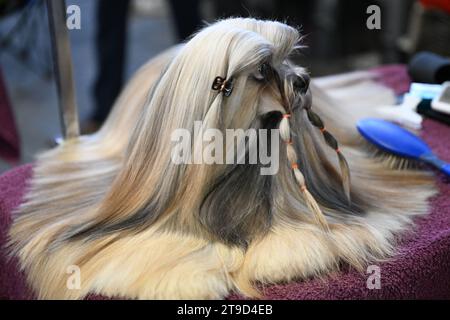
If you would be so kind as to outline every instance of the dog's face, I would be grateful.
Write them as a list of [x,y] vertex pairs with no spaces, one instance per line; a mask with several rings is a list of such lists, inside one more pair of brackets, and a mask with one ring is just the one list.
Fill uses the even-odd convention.
[[282,114],[293,112],[297,108],[311,108],[312,100],[312,96],[309,87],[310,78],[308,73],[305,69],[294,64],[289,59],[285,59],[282,63],[275,63],[271,61],[262,63],[248,73],[247,77],[248,78],[246,91],[249,95],[257,98],[257,116],[263,119],[271,118],[272,120],[276,119],[280,120]]

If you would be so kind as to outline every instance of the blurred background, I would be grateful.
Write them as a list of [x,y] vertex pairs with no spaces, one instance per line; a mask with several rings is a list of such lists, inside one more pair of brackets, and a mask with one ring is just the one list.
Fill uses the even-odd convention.
[[[82,129],[86,133],[96,129],[108,114],[109,109],[121,88],[135,71],[150,58],[167,48],[185,39],[203,25],[218,18],[233,16],[247,16],[281,20],[301,29],[305,37],[304,44],[308,46],[299,58],[301,64],[309,69],[313,77],[369,68],[379,65],[405,63],[415,52],[426,50],[450,57],[450,0],[380,0],[376,1],[316,0],[289,1],[285,0],[107,0],[66,0],[67,5],[77,5],[80,9],[81,29],[70,30],[70,35],[77,99]],[[55,137],[61,135],[56,87],[53,75],[49,29],[44,0],[0,0],[0,173],[17,164],[31,162],[37,152],[50,148]],[[365,12],[373,3],[381,8],[381,29],[367,29],[366,22],[370,14]]]

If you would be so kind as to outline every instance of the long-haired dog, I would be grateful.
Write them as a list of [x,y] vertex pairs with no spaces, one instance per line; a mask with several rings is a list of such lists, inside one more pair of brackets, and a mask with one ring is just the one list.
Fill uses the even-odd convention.
[[[319,275],[337,268],[344,263],[359,269],[369,262],[392,254],[395,236],[409,227],[414,216],[426,213],[427,199],[434,191],[431,175],[422,172],[392,170],[368,156],[360,145],[354,125],[355,115],[344,105],[336,104],[309,80],[306,70],[292,63],[292,54],[300,47],[298,30],[278,22],[236,18],[220,21],[204,28],[188,42],[154,59],[139,71],[124,90],[107,122],[97,134],[66,142],[38,157],[29,192],[20,208],[10,231],[10,247],[39,298],[82,298],[91,293],[132,298],[224,298],[231,290],[256,298],[259,294],[258,283],[282,282]],[[231,129],[280,129],[280,168],[276,175],[260,175],[260,164],[174,164],[171,160],[173,130],[183,128],[193,132],[194,121],[202,121],[206,128]],[[70,265],[80,267],[81,285],[77,290],[66,286]]]

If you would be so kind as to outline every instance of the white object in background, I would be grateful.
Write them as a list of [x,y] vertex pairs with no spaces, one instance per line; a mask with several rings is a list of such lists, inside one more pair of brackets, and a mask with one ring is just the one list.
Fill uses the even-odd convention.
[[442,89],[442,85],[438,84],[417,83],[413,82],[410,87],[409,94],[418,97],[422,99],[432,99],[441,93]]
[[421,98],[408,94],[404,94],[403,102],[399,105],[383,106],[377,108],[377,113],[382,117],[387,120],[395,122],[410,129],[417,130],[421,129],[422,125],[422,116],[417,113],[416,110],[417,105],[421,102]]
[[442,85],[442,89],[440,93],[432,99],[431,106],[432,109],[443,113],[450,114],[450,82],[444,82]]

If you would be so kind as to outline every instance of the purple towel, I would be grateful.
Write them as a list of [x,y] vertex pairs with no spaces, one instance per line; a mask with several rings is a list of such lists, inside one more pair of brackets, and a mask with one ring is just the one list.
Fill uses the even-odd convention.
[[[269,286],[263,290],[265,299],[414,299],[418,298],[427,299],[450,299],[450,180],[439,173],[436,178],[440,193],[431,200],[431,214],[417,220],[415,230],[404,236],[398,247],[398,254],[388,261],[380,264],[380,289],[367,289],[367,274],[345,269],[322,278],[296,282],[280,285]],[[5,236],[11,222],[11,211],[19,205],[26,188],[26,182],[30,179],[32,172],[32,165],[25,165],[10,171],[0,177],[0,245],[5,242]],[[13,299],[31,299],[33,295],[26,285],[23,274],[18,271],[16,261],[7,262],[3,251],[0,251],[0,298]],[[450,127],[431,120],[425,120],[422,136],[440,158],[450,162],[450,149],[448,143],[450,135]],[[235,294],[228,297],[232,299],[243,298]],[[99,296],[90,296],[89,299],[106,299]]]

